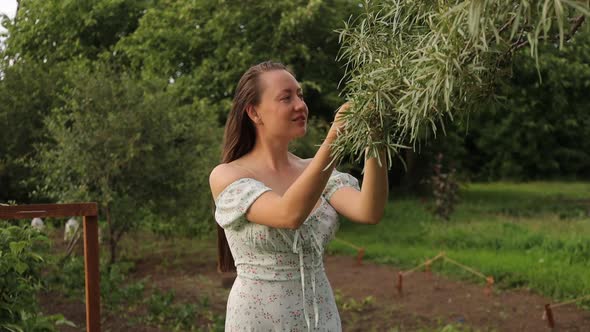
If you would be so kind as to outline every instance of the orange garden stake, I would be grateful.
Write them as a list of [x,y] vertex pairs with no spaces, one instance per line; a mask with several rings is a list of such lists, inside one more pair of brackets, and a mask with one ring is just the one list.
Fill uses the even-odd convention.
[[403,274],[402,272],[398,272],[397,285],[398,294],[401,295],[402,295],[402,288],[403,278]]
[[431,267],[432,263],[438,259],[443,258],[444,258],[445,254],[444,252],[440,252],[438,255],[431,259],[426,260],[425,262],[409,270],[405,271],[398,272],[397,285],[398,292],[401,296],[402,292],[403,282],[403,276],[405,275],[409,275],[414,272],[420,268],[424,265],[425,267],[425,271],[429,274],[427,275],[431,276]]
[[567,305],[581,301],[590,299],[590,294],[585,296],[567,301],[561,303],[551,304],[546,304],[545,307],[545,311],[543,315],[543,320],[547,319],[549,327],[553,328],[555,323],[554,322],[552,308],[555,308]]
[[365,254],[365,249],[366,248],[357,246],[351,243],[336,237],[334,240],[338,241],[349,247],[354,249],[357,250],[357,263],[358,265],[362,265],[362,260]]
[[362,260],[364,256],[365,252],[365,249],[361,247],[361,248],[358,249],[357,254],[357,263],[358,265],[362,265]]
[[545,304],[545,317],[547,318],[548,324],[548,325],[550,328],[554,328],[555,325],[553,315],[550,304]]
[[488,276],[486,279],[486,286],[484,290],[484,294],[487,296],[489,296],[492,294],[492,290],[494,283],[494,279],[492,276]]

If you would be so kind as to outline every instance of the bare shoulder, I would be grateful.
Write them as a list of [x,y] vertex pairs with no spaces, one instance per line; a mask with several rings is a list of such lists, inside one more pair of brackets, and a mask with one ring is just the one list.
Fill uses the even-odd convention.
[[235,166],[230,163],[224,163],[216,166],[211,172],[209,176],[209,182],[211,191],[215,200],[221,192],[229,185],[237,180],[241,178],[248,177],[248,174],[245,170]]

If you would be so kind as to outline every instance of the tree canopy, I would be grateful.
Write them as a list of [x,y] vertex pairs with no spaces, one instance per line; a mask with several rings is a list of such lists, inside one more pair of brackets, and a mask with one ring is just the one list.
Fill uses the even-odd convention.
[[[476,179],[518,178],[523,179],[558,176],[590,176],[588,146],[580,137],[588,136],[588,47],[587,1],[554,0],[404,1],[297,0],[287,1],[258,1],[245,5],[237,1],[101,0],[89,2],[53,0],[22,0],[15,20],[2,19],[8,33],[0,58],[0,201],[35,202],[93,199],[112,213],[113,237],[137,226],[139,221],[166,219],[174,222],[158,224],[163,232],[177,225],[193,233],[213,225],[206,174],[219,161],[222,129],[239,76],[251,65],[270,59],[287,63],[302,84],[311,116],[309,136],[293,145],[297,152],[311,158],[336,108],[348,98],[354,105],[347,117],[349,128],[336,144],[338,157],[349,154],[360,157],[365,148],[387,147],[391,159],[405,146],[416,147],[420,156],[402,156],[408,164],[427,164],[438,150],[455,163],[459,174],[467,173]],[[392,176],[392,183],[410,176],[418,181],[425,176],[411,171]],[[175,207],[186,212],[185,218],[170,216]]]

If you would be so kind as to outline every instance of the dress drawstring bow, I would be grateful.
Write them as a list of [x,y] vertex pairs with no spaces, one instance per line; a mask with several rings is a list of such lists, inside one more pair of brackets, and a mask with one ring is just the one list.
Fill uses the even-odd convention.
[[[301,236],[300,231],[298,228],[295,232],[293,243],[293,253],[298,254],[299,258],[302,290],[304,314],[307,326],[310,332],[311,328],[307,308],[307,300],[305,294],[305,280],[303,250],[303,246],[302,241],[298,241]],[[315,261],[317,254],[318,250],[317,245],[317,241],[314,241],[312,253],[312,270],[311,279],[313,295],[314,324],[315,328],[318,328],[319,317],[319,313],[316,289],[316,280]],[[317,240],[313,234],[314,240]]]

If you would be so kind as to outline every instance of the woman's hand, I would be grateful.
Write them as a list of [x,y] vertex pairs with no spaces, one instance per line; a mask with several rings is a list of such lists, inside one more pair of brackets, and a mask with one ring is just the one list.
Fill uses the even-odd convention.
[[333,122],[331,127],[328,133],[328,136],[335,138],[345,132],[346,123],[343,118],[343,114],[342,113],[347,111],[347,110],[350,106],[350,104],[351,103],[347,102],[342,105],[339,108],[335,116],[334,122]]

